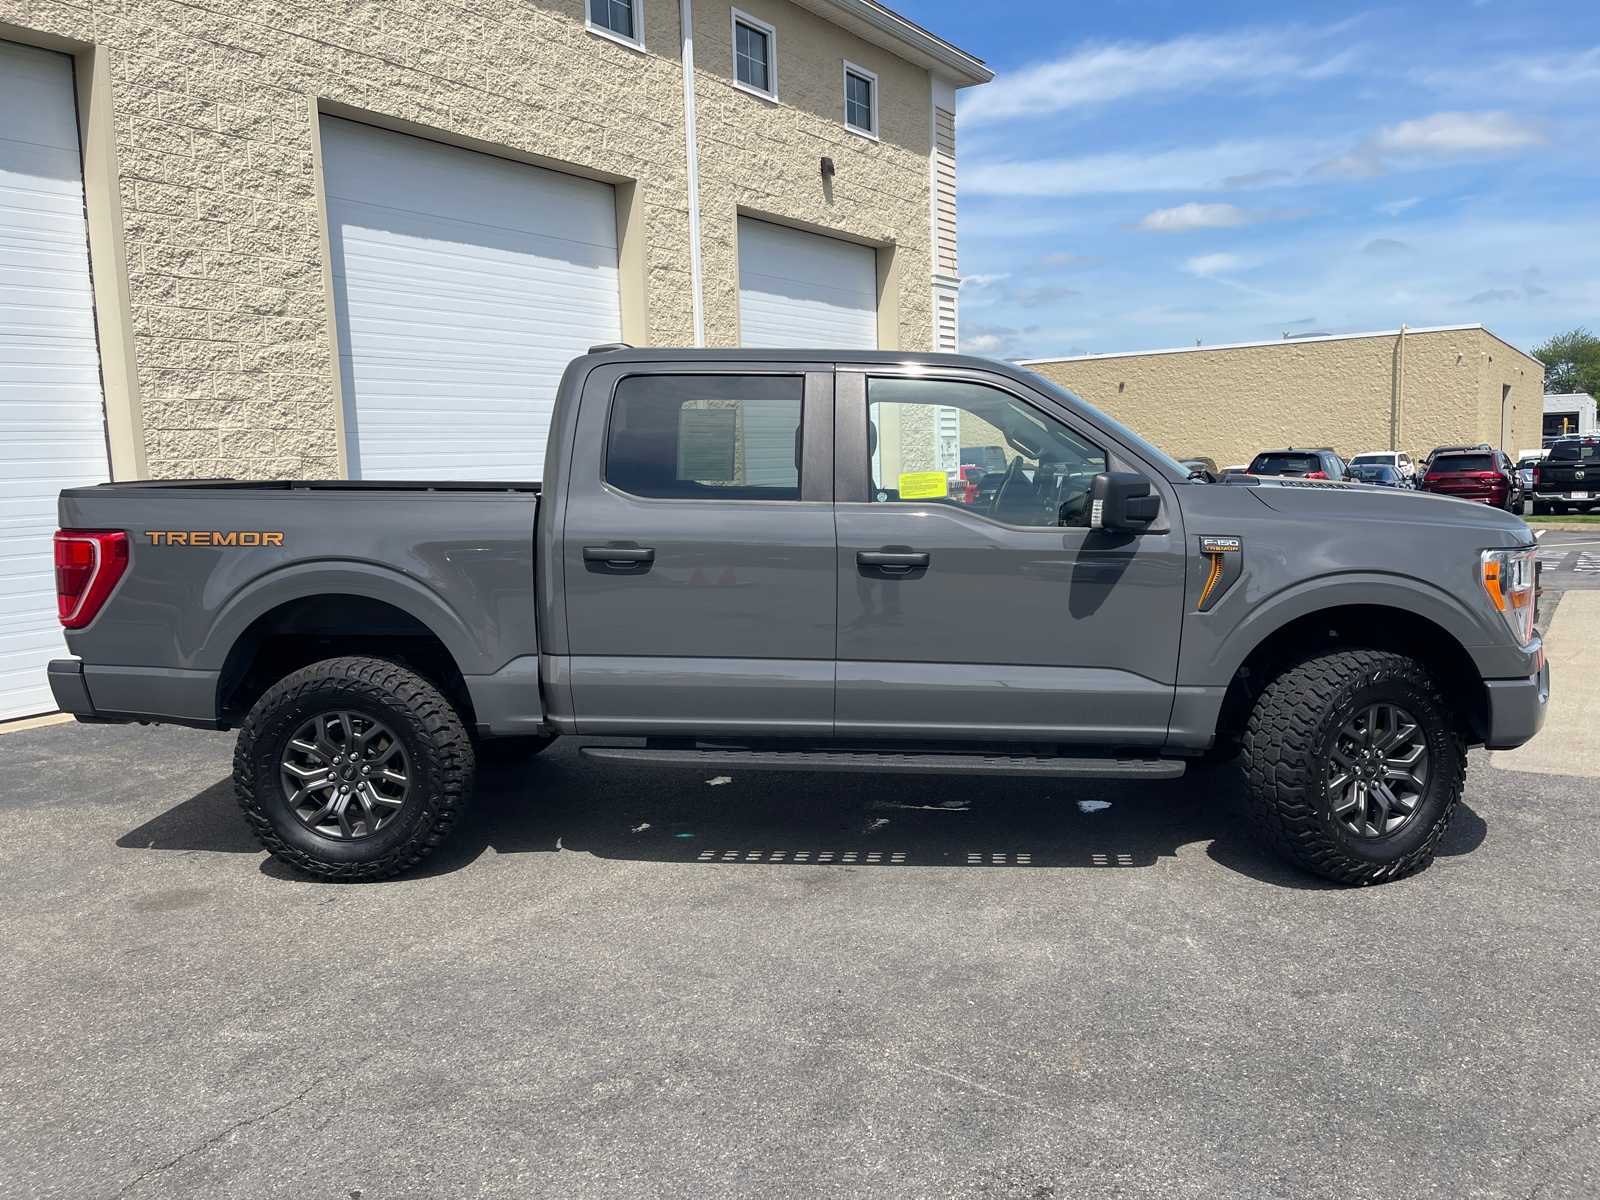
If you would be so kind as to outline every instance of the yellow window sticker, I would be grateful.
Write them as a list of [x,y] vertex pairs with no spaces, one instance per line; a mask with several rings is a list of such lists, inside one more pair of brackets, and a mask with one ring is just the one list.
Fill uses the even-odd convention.
[[947,497],[949,485],[946,474],[941,471],[936,472],[925,472],[903,473],[898,476],[898,491],[901,499],[942,498]]

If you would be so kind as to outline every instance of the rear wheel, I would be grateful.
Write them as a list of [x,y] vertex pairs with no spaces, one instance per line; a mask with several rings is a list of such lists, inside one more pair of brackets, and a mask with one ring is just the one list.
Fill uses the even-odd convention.
[[315,663],[285,678],[264,694],[243,722],[236,749],[234,772],[236,795],[257,837],[274,856],[306,874],[352,883],[395,875],[418,862],[448,835],[470,799],[474,770],[472,747],[456,710],[423,676],[385,660],[347,656]]
[[1548,515],[1551,510],[1551,505],[1544,502],[1534,501],[1532,507],[1534,515]]
[[1304,659],[1274,679],[1262,692],[1243,739],[1243,766],[1248,804],[1267,840],[1279,854],[1301,868],[1339,882],[1360,885],[1396,880],[1426,867],[1449,824],[1463,787],[1466,743],[1433,675],[1413,659],[1385,651],[1351,650]]

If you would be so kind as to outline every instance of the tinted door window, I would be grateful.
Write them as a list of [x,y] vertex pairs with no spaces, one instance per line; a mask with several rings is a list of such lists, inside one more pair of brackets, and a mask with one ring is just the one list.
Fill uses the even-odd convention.
[[[1074,434],[1063,425],[995,388],[952,381],[877,378],[868,380],[868,438],[870,462],[870,502],[879,503],[948,504],[1014,526],[1088,527],[1088,492],[1094,475],[1107,469],[1105,452]],[[970,500],[960,474],[962,446],[989,446],[1003,460],[982,477]]]
[[717,500],[798,500],[803,380],[802,376],[654,375],[625,378],[617,385],[608,432],[605,478],[609,484],[634,495],[651,498]]

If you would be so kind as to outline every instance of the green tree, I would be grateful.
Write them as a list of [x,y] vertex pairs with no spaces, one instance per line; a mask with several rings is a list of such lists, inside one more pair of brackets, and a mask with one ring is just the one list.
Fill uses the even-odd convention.
[[1581,327],[1566,333],[1555,336],[1533,349],[1532,354],[1546,366],[1545,389],[1546,394],[1587,393],[1591,395],[1600,394],[1600,338]]

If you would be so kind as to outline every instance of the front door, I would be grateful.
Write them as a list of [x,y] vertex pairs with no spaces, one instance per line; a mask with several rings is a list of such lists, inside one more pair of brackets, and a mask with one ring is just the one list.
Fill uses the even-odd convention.
[[694,373],[633,375],[621,378],[608,405],[586,396],[580,413],[563,534],[567,629],[576,731],[587,734],[825,737],[832,733],[835,569],[836,551],[828,460],[831,455],[831,375],[826,372],[751,374],[700,369]]
[[[1181,529],[1171,529],[1171,498],[1152,531],[1135,537],[1090,531],[1088,489],[1096,472],[1129,468],[1110,445],[1038,400],[969,379],[841,372],[837,378],[836,520],[839,540],[838,653],[835,726],[838,737],[922,738],[1152,746],[1164,742],[1174,696],[1185,570]],[[960,477],[961,447],[997,447],[993,468],[970,489]]]

